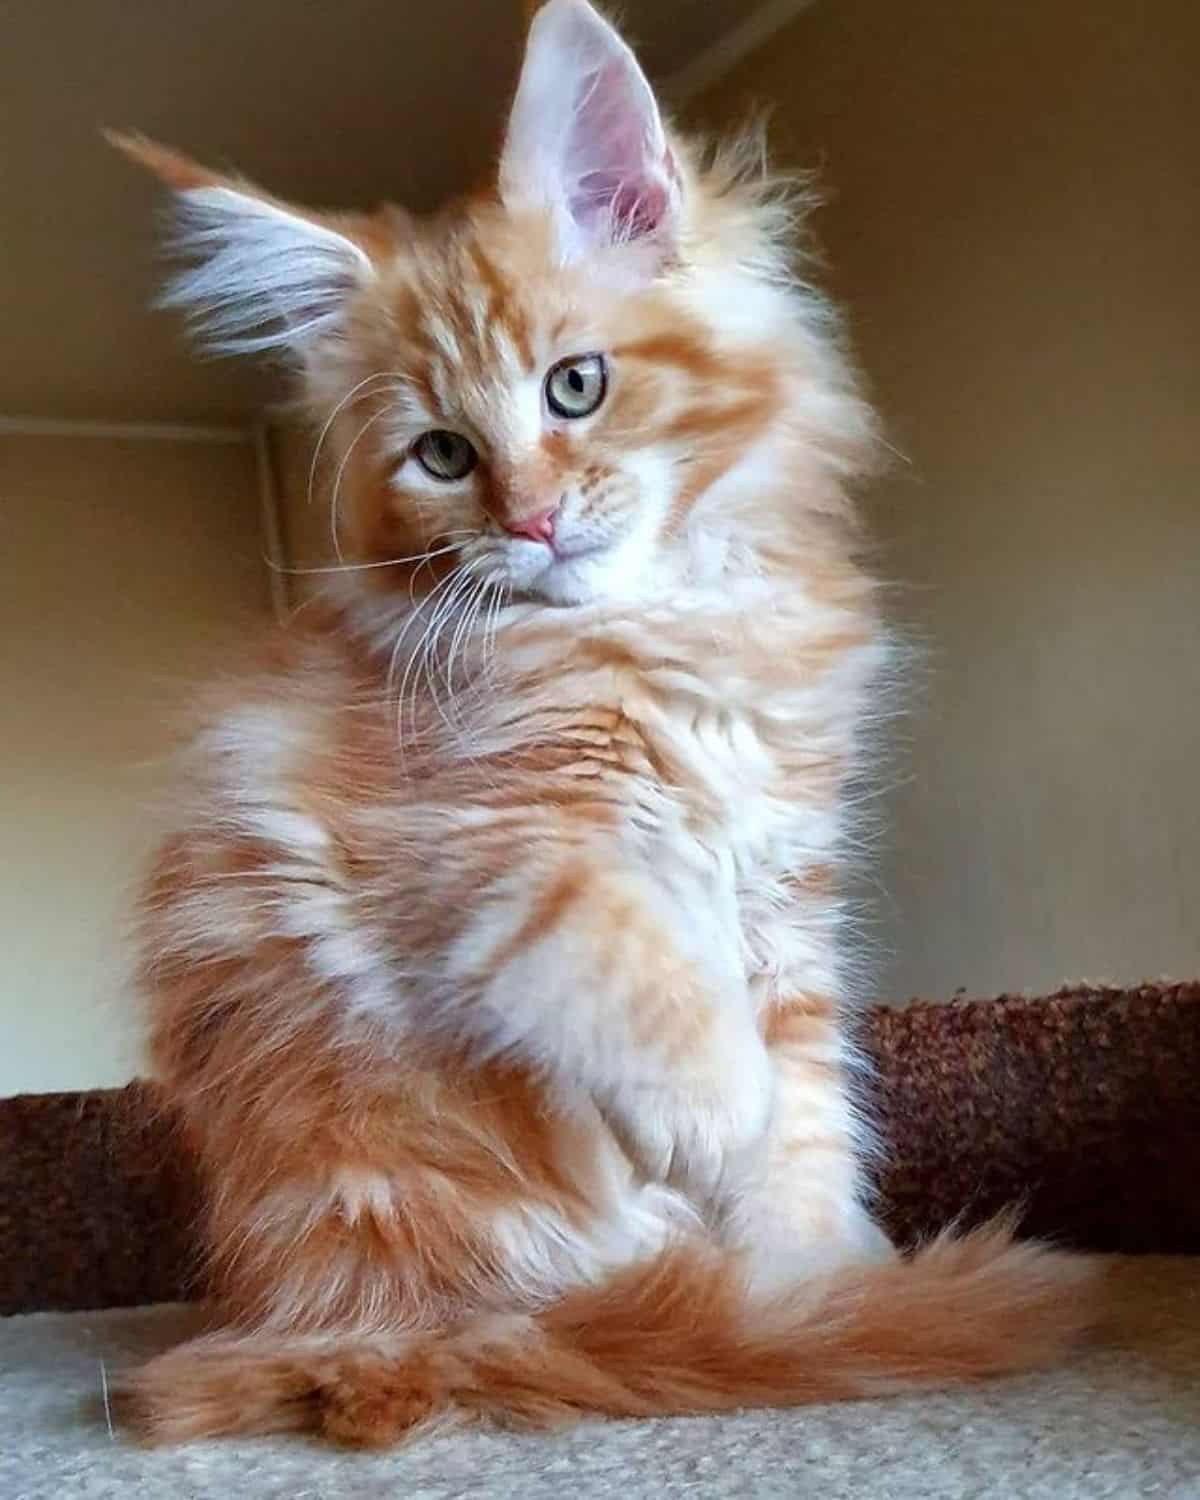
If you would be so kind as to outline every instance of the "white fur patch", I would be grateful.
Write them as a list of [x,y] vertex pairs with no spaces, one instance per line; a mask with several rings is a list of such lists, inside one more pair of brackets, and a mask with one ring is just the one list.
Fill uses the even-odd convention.
[[348,300],[374,276],[370,260],[356,243],[335,231],[254,196],[223,186],[190,189],[180,195],[175,247],[192,265],[175,276],[162,300],[164,305],[185,311],[199,340],[218,354],[243,354],[283,350],[297,351],[336,328]]

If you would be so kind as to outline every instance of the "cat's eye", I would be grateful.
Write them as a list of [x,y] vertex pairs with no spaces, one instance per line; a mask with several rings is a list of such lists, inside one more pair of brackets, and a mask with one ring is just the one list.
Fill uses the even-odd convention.
[[475,467],[478,455],[471,442],[460,434],[445,429],[435,429],[422,434],[413,445],[412,452],[426,472],[438,480],[450,482],[463,478]]
[[551,411],[559,417],[568,419],[584,417],[594,412],[603,401],[607,390],[607,369],[602,355],[590,354],[562,360],[551,369],[546,378],[545,385],[546,402]]

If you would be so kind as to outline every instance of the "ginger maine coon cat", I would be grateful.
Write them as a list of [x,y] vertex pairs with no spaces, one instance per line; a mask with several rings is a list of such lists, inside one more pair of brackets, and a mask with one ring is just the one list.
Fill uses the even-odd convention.
[[122,143],[175,189],[189,262],[170,294],[218,349],[287,356],[335,472],[335,529],[345,561],[327,596],[212,695],[140,910],[154,1061],[205,1172],[216,1331],[159,1357],[126,1379],[119,1410],[150,1441],[297,1428],[376,1447],[452,1415],[543,1425],[588,1412],[635,1416],[862,1396],[1019,1369],[1056,1356],[1086,1321],[1086,1265],[989,1228],[900,1257],[871,1220],[863,1171],[870,1135],[850,1098],[838,889],[847,796],[887,652],[848,490],[874,459],[874,432],[819,297],[789,275],[787,205],[735,149],[706,157],[667,129],[631,51],[584,0],[551,0],[534,21],[494,184],[429,219],[308,213],[140,140]]

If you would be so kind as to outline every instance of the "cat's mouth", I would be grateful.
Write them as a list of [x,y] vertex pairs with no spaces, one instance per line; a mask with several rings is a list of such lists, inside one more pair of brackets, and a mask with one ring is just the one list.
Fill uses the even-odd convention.
[[599,542],[587,543],[564,543],[550,542],[549,547],[554,563],[565,564],[596,556],[607,550],[607,544]]
[[542,540],[523,540],[507,545],[505,552],[514,572],[530,577],[601,555],[611,549],[611,543],[607,541],[566,540],[555,537]]
[[592,566],[612,550],[611,542],[558,539],[546,542],[524,542],[506,549],[505,563],[511,586],[517,591],[546,602],[561,604],[584,602],[594,596],[600,581]]

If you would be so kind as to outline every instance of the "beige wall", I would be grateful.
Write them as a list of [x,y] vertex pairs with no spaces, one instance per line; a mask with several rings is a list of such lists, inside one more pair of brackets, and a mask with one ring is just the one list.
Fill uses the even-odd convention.
[[189,683],[222,659],[224,643],[265,619],[266,599],[251,447],[0,436],[0,507],[5,561],[0,606],[0,1094],[115,1084],[137,1071],[140,1055],[136,1010],[128,982],[122,932],[130,883],[151,834],[150,806],[162,783],[173,717],[186,698]]
[[896,609],[929,643],[927,683],[900,773],[913,777],[887,798],[890,848],[883,865],[883,995],[1048,987],[1065,978],[1200,974],[1200,443],[1200,109],[1193,62],[1200,53],[1200,8],[1188,0],[1013,5],[1010,0],[821,0],[693,109],[705,124],[736,117],[749,99],[774,106],[774,137],[788,160],[817,168],[835,196],[817,224],[864,363],[905,464],[874,498],[885,572],[902,585]]

